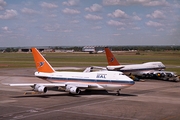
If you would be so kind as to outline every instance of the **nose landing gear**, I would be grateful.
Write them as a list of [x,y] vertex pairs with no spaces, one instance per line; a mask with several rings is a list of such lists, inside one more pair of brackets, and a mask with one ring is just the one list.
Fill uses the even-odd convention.
[[116,95],[119,96],[120,96],[120,93],[121,89],[117,90],[117,91]]

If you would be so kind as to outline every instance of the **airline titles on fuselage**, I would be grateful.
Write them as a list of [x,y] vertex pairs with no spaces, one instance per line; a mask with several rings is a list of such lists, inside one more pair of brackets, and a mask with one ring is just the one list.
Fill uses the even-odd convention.
[[96,78],[106,78],[106,75],[108,74],[97,74]]

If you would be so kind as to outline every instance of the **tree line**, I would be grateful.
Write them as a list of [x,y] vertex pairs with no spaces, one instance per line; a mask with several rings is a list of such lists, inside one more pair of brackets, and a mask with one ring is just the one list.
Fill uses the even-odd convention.
[[[152,51],[163,51],[170,50],[175,51],[175,50],[179,51],[180,50],[180,46],[97,46],[98,50],[104,50],[104,47],[108,47],[114,51],[132,51],[130,50],[145,51],[149,50]],[[73,49],[75,51],[82,51],[82,48],[84,47],[79,47],[75,46],[77,47],[51,47],[54,49],[58,49],[71,50]]]
[[[109,47],[111,50],[116,51],[129,51],[133,50],[142,51],[148,51],[146,50],[153,51],[165,51],[169,50],[170,51],[178,51],[180,50],[180,46],[97,46],[98,48],[98,50],[104,50],[104,47]],[[72,50],[80,52],[83,50],[81,49],[85,46],[74,46],[64,47],[52,46],[50,47],[49,48],[49,49],[58,50]],[[21,48],[9,47],[8,48],[2,49],[0,49],[1,52],[19,52],[17,51]]]

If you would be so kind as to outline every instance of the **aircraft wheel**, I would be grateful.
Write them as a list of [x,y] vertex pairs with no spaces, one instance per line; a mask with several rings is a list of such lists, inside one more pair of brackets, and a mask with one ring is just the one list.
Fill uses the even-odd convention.
[[120,96],[120,93],[121,89],[119,89],[116,94],[118,96]]

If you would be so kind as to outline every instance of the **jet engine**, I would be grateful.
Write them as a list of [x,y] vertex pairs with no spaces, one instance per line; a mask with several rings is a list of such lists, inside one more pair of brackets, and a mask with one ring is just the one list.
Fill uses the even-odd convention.
[[171,73],[166,73],[167,77],[171,78],[171,77],[175,76]]
[[66,90],[64,90],[72,94],[79,94],[80,93],[80,89],[75,86],[69,85],[67,85],[66,88]]
[[165,77],[166,74],[165,73],[161,73],[161,77]]
[[35,84],[34,87],[34,91],[41,93],[46,93],[47,91],[47,87],[43,86],[44,85]]

